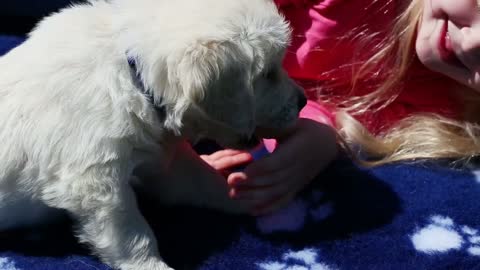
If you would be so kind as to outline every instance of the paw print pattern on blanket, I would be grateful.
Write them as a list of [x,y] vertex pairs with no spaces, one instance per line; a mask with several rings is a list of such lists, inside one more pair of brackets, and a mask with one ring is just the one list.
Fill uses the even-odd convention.
[[328,217],[333,211],[332,205],[329,202],[318,205],[318,203],[324,196],[322,192],[317,191],[313,191],[303,199],[297,199],[284,208],[279,210],[276,212],[269,215],[257,218],[257,227],[262,233],[267,234],[284,231],[285,232],[291,232],[300,231],[304,226],[308,217],[316,221],[320,221]]
[[317,260],[318,254],[316,250],[312,249],[305,249],[300,251],[295,252],[291,251],[283,255],[281,261],[271,261],[257,264],[260,270],[336,270],[336,268],[333,268],[323,263],[319,263]]
[[478,230],[475,229],[468,226],[457,226],[451,218],[437,215],[430,217],[430,224],[418,230],[411,236],[411,240],[416,250],[420,252],[433,255],[434,254],[441,254],[453,250],[460,250],[465,247],[467,253],[473,256],[480,256],[480,236]]
[[480,170],[473,170],[472,172],[475,177],[476,180],[479,184],[480,182]]
[[10,259],[6,258],[0,258],[0,270],[20,270],[16,268],[15,265]]

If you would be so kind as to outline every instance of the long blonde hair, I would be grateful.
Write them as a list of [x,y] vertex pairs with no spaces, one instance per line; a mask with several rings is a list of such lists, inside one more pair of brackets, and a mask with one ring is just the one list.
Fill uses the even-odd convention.
[[415,43],[417,25],[421,18],[423,10],[423,0],[413,0],[400,10],[400,15],[393,24],[387,37],[383,39],[377,51],[354,72],[353,81],[353,88],[360,81],[371,75],[379,72],[384,74],[381,84],[372,92],[366,95],[353,97],[342,103],[343,107],[337,114],[337,124],[342,144],[354,158],[364,165],[371,166],[405,160],[411,160],[441,158],[450,158],[463,161],[480,154],[480,127],[478,123],[480,100],[479,95],[470,89],[466,90],[461,86],[456,92],[460,94],[465,106],[465,116],[463,122],[434,114],[422,114],[414,115],[400,121],[391,128],[381,134],[373,135],[352,116],[371,110],[378,110],[386,106],[395,100],[402,90],[402,83],[412,62],[415,58],[414,41]]

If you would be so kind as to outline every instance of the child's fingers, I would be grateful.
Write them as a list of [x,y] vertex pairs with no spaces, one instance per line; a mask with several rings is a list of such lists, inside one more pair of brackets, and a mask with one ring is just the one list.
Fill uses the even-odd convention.
[[247,181],[248,180],[248,176],[243,172],[234,172],[230,174],[229,174],[227,178],[227,182],[229,186],[233,187],[239,185],[243,182]]
[[286,180],[279,184],[265,187],[256,187],[252,188],[248,187],[235,187],[231,189],[230,195],[233,199],[242,200],[254,201],[258,205],[264,204],[275,199],[276,198],[281,196],[292,191],[292,183],[286,182]]
[[[245,168],[245,173],[250,176],[268,175],[269,174],[276,171],[280,168],[282,168],[285,164],[289,164],[287,163],[282,163],[282,160],[279,160],[277,152],[274,152],[269,155],[259,159],[254,162]],[[279,149],[281,148],[280,146]]]
[[275,151],[269,155],[257,160],[253,163],[246,167],[245,173],[250,176],[257,176],[271,174],[271,173],[282,169],[286,166],[290,165],[296,161],[292,161],[292,156],[299,151],[298,150],[299,145],[302,145],[302,137],[294,134],[286,140],[283,141],[281,145],[277,147]]
[[209,155],[207,156],[212,160],[216,160],[221,159],[225,157],[236,155],[242,153],[247,153],[244,151],[237,150],[231,149],[223,149],[225,150],[220,150]]
[[281,169],[270,173],[258,176],[251,177],[244,173],[233,173],[228,176],[227,180],[228,184],[232,187],[236,187],[240,188],[245,187],[254,188],[258,188],[282,184],[282,182],[291,180],[295,180],[303,177],[298,172],[298,165],[292,165],[290,166],[285,166]]
[[227,179],[228,184],[233,187],[242,188],[259,188],[282,184],[281,183],[285,180],[285,175],[289,175],[290,168],[286,168],[279,171],[272,172],[271,174],[258,176],[259,177],[243,177],[235,175],[230,175]]
[[253,160],[252,156],[248,153],[240,152],[240,153],[222,157],[217,159],[210,159],[210,160],[206,162],[211,166],[217,170],[225,170],[245,164],[252,161]]
[[283,207],[289,203],[294,197],[297,193],[297,189],[293,186],[286,184],[262,188],[248,189],[240,189],[232,188],[229,194],[231,198],[237,200],[249,209],[252,209],[251,212],[252,215],[257,216],[267,214],[277,210]]

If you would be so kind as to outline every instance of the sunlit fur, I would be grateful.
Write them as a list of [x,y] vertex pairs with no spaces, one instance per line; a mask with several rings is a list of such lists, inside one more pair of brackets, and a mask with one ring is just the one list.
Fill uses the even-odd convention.
[[[170,269],[159,256],[154,235],[137,208],[130,182],[133,170],[146,162],[167,169],[179,142],[207,137],[229,147],[246,147],[242,143],[253,135],[258,127],[281,129],[294,125],[303,94],[281,68],[282,57],[289,40],[290,30],[272,2],[267,0],[118,0],[100,1],[70,7],[41,21],[25,42],[0,59],[0,142],[0,230],[46,222],[54,216],[55,209],[67,211],[77,223],[79,240],[89,244],[97,255],[110,266],[123,270],[151,270]],[[169,188],[186,192],[195,188],[187,199],[197,203],[195,196],[207,196],[196,185],[201,182],[190,171],[191,183],[179,184],[174,175],[169,179],[157,179],[165,188],[164,194],[173,194]],[[136,81],[127,61],[128,57],[135,59],[141,82]],[[143,88],[149,91],[160,110],[159,115],[143,92]]]

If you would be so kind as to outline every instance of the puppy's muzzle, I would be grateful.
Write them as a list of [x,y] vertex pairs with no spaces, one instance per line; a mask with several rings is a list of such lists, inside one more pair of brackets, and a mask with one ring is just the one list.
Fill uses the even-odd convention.
[[304,89],[297,84],[297,83],[290,79],[290,82],[295,90],[295,91],[297,94],[297,109],[299,113],[303,108],[304,108],[307,103],[307,98],[306,98]]
[[256,146],[260,143],[260,139],[259,138],[255,136],[250,136],[252,137],[243,137],[238,143],[239,148],[244,149],[250,149]]

